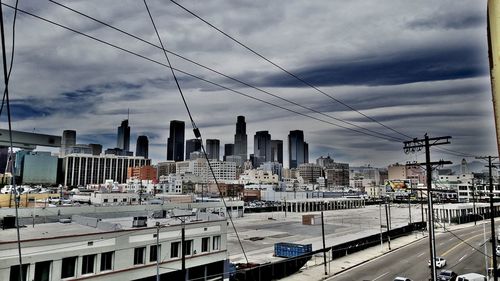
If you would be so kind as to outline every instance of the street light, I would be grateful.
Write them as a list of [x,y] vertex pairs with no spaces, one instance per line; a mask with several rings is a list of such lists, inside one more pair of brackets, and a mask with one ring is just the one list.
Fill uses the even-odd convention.
[[[486,222],[484,216],[480,214],[474,214],[481,217],[483,221],[483,231],[484,247],[484,251],[485,265],[485,269],[486,275],[484,276],[488,276],[488,261],[487,252],[487,248],[486,241],[487,243],[486,237],[485,226]],[[495,254],[497,253],[493,253],[491,254]]]

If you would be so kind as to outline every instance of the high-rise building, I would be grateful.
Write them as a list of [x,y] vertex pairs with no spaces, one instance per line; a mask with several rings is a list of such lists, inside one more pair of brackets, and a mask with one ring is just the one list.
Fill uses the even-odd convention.
[[102,152],[102,145],[100,144],[89,144],[90,150],[91,148],[92,155],[100,155]]
[[170,121],[169,136],[167,143],[167,160],[180,161],[184,161],[184,148],[185,124],[183,121],[174,120]]
[[61,142],[60,153],[60,157],[63,157],[65,154],[66,150],[68,147],[76,145],[76,131],[74,130],[64,130],[62,135]]
[[56,156],[52,156],[50,152],[32,151],[24,155],[22,179],[22,184],[37,184],[52,185],[56,184],[57,178],[57,173],[58,159]]
[[271,140],[271,162],[277,162],[281,164],[283,164],[283,141],[281,140]]
[[224,147],[224,153],[223,160],[226,161],[227,156],[233,156],[234,154],[234,144],[225,144]]
[[243,116],[238,116],[237,118],[236,129],[236,133],[234,139],[234,155],[236,155],[241,156],[241,160],[244,162],[248,159],[247,152],[247,141],[246,126],[245,117]]
[[197,139],[188,139],[190,140],[186,140],[186,148],[185,159],[188,160],[190,159],[190,154],[197,151],[200,152],[201,150],[201,140]]
[[119,148],[125,151],[129,151],[130,149],[130,129],[128,121],[128,119],[124,120],[123,120],[120,127],[118,127],[117,138],[117,148]]
[[119,183],[125,183],[127,176],[127,168],[132,167],[151,165],[151,160],[142,157],[126,156],[121,156],[109,154],[96,156],[85,154],[72,154],[70,155],[66,155],[63,159],[64,186],[84,186],[88,184],[104,184],[106,180],[110,179]]
[[220,141],[217,139],[207,139],[206,142],[206,152],[209,159],[212,159],[219,160],[220,145]]
[[142,136],[138,136],[136,143],[136,156],[142,156],[146,158],[148,158],[149,142],[148,137],[144,135],[140,135]]
[[289,132],[288,138],[289,160],[289,168],[297,168],[301,164],[308,163],[308,144],[304,142],[304,135],[303,131],[299,130],[295,130]]
[[271,136],[268,131],[257,131],[254,137],[254,159],[253,166],[255,167],[259,167],[262,163],[266,162],[271,161]]

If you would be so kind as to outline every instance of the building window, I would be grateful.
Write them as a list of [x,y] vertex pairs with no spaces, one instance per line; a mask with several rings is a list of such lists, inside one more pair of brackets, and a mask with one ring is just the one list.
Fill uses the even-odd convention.
[[193,240],[186,240],[184,245],[184,254],[187,255],[191,255],[192,253]]
[[82,268],[81,275],[94,273],[94,266],[95,256],[97,255],[86,255],[82,257]]
[[212,245],[213,245],[212,249],[215,250],[219,250],[220,248],[220,242],[221,236],[214,236],[213,238]]
[[171,258],[175,258],[179,257],[179,254],[180,242],[172,242],[171,245]]
[[50,280],[50,276],[51,266],[52,261],[45,261],[43,262],[37,262],[35,265],[35,270],[34,277],[33,281],[48,281]]
[[103,202],[106,203],[108,202],[108,199],[103,199]]
[[127,198],[123,198],[122,201],[123,202],[127,202]]
[[144,264],[145,247],[141,247],[139,248],[135,248],[134,251],[134,265],[143,264]]
[[157,252],[157,247],[156,245],[152,245],[151,247],[150,245],[150,254],[149,261],[151,262],[155,262],[157,261],[157,257],[160,253],[161,255],[161,245],[158,246],[159,252]]
[[118,200],[119,199],[115,198],[114,197],[113,202],[118,202]]
[[75,276],[75,272],[77,257],[68,257],[62,259],[61,276],[62,280],[64,278],[74,277]]
[[[20,269],[19,265],[15,265],[10,267],[10,274],[9,281],[19,281],[20,274],[19,269]],[[23,276],[23,280],[27,280],[28,264],[23,264],[22,268]]]
[[113,268],[113,256],[114,252],[112,251],[110,252],[105,252],[101,254],[101,258],[100,271],[112,270]]
[[210,237],[204,237],[203,239],[202,237],[201,252],[208,252],[209,250],[210,241]]

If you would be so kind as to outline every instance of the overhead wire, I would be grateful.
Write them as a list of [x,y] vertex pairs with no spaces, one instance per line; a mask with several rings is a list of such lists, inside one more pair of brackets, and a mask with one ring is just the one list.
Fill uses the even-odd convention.
[[211,67],[202,64],[177,53],[163,48],[160,46],[115,26],[70,7],[53,0],[48,0],[51,2],[72,12],[87,18],[100,24],[140,41],[153,47],[157,48],[195,65],[245,86],[256,90],[260,92],[291,104],[324,116],[360,129],[364,130],[390,138],[396,139],[400,141],[404,141],[404,139],[395,137],[395,136],[379,132],[333,116],[315,109],[287,99],[256,86],[237,78],[223,73]]
[[[394,142],[400,142],[400,139],[385,137],[362,131],[338,124],[310,115],[261,99],[223,85],[219,83],[211,81],[202,77],[174,67],[171,68],[174,70],[188,76],[207,83],[229,91],[248,98],[267,104],[271,106],[285,110],[295,114],[319,121],[330,125],[348,130],[354,132],[389,141]],[[17,10],[22,13],[70,31],[122,51],[159,65],[169,68],[168,64],[162,63],[146,56],[109,42],[107,41],[85,33],[75,29],[56,22],[52,20],[42,17],[28,11],[18,8]],[[4,3],[1,4],[5,6],[14,9],[11,5]]]
[[[167,61],[173,77],[177,86],[179,93],[182,98],[184,105],[190,119],[193,129],[196,138],[200,140],[202,150],[207,162],[207,164],[213,177],[217,187],[219,191],[220,197],[226,210],[227,210],[227,205],[225,201],[224,197],[221,191],[217,178],[210,162],[208,156],[204,147],[202,138],[201,133],[194,120],[181,88],[177,78],[173,69],[167,53],[165,50],[163,42],[157,28],[146,0],[143,0],[144,3],[155,32],[163,50],[163,52]],[[229,218],[240,246],[244,255],[245,259],[247,263],[249,262],[244,248],[236,228],[233,221],[231,212],[229,212]]]
[[305,80],[301,78],[295,74],[267,58],[263,55],[248,46],[224,31],[214,25],[192,11],[177,2],[173,0],[169,0],[173,3],[179,7],[193,16],[197,18],[209,26],[225,36],[231,40],[249,51],[282,71],[307,86],[326,96],[336,102],[340,104],[374,122],[396,133],[404,136],[410,139],[414,138],[397,130],[384,124],[373,118],[365,114],[351,106],[327,93]]
[[10,77],[13,65],[15,46],[15,26],[17,15],[18,0],[16,0],[12,28],[13,28],[11,52],[11,59],[9,69],[7,69],[7,64],[5,40],[5,32],[3,16],[3,10],[0,4],[0,18],[1,40],[2,56],[5,88],[2,100],[2,104],[0,109],[3,109],[4,103],[6,103],[9,138],[10,150],[10,154],[8,160],[8,164],[10,161],[11,182],[12,186],[11,195],[15,192],[14,204],[15,206],[16,228],[17,248],[18,252],[19,270],[19,280],[25,280],[27,275],[23,273],[22,251],[20,234],[19,213],[19,206],[18,193],[16,188],[15,173],[15,169],[13,161],[12,119],[10,107],[9,88]]

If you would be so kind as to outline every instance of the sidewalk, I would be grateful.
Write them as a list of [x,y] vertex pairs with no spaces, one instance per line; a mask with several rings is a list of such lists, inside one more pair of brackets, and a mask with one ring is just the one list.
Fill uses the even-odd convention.
[[[311,281],[315,281],[324,280],[337,274],[344,271],[398,249],[425,238],[427,237],[427,232],[415,232],[409,235],[395,239],[391,239],[391,251],[388,250],[387,242],[383,244],[383,247],[379,246],[372,247],[344,257],[330,261],[330,264],[327,264],[327,269],[328,275],[325,275],[325,269],[323,263],[323,254],[313,256],[309,262],[298,272],[280,280],[287,281],[302,281],[306,280]],[[474,222],[466,223],[466,224],[446,226],[446,228],[452,231],[455,230],[474,226]],[[440,227],[435,229],[436,236],[445,231]],[[481,220],[476,223],[479,225],[483,223]],[[496,218],[495,222],[499,221],[500,218]],[[327,261],[329,260],[328,253],[327,255]]]

